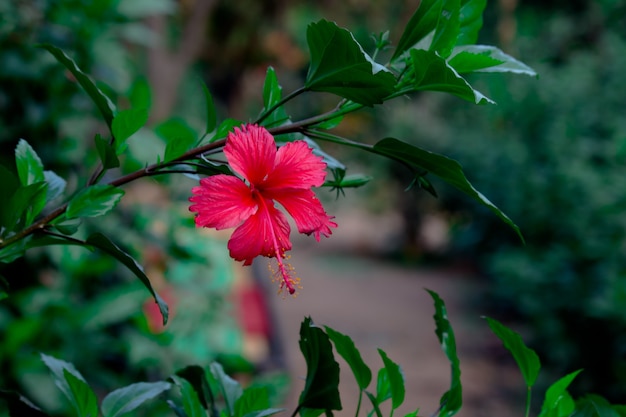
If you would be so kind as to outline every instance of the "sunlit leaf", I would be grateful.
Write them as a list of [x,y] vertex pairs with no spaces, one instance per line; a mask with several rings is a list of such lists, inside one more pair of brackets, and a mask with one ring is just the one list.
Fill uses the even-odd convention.
[[308,90],[329,92],[348,99],[360,104],[369,106],[380,103],[394,91],[395,77],[388,69],[377,63],[367,54],[349,31],[325,20],[310,24],[307,30],[307,39],[311,55],[311,61],[305,84]]
[[111,392],[103,400],[101,406],[103,417],[118,417],[133,411],[147,401],[152,399],[171,388],[171,384],[161,381],[149,383],[143,382],[135,383]]
[[67,219],[83,217],[96,217],[104,215],[111,211],[118,203],[124,194],[122,189],[110,185],[100,184],[95,184],[80,191],[73,197],[69,203],[65,214]]
[[95,84],[77,65],[74,61],[65,54],[61,49],[49,44],[39,45],[48,51],[63,65],[69,70],[84,90],[96,105],[103,117],[107,125],[111,128],[115,112],[115,107],[111,101]]
[[435,30],[440,16],[443,4],[442,0],[421,0],[417,9],[410,19],[399,41],[395,51],[391,59],[393,61],[401,56],[429,34]]
[[389,359],[386,353],[382,349],[377,349],[383,361],[389,383],[392,402],[392,409],[396,409],[404,402],[405,394],[404,376],[400,368],[396,363]]
[[18,174],[21,183],[25,186],[44,181],[44,171],[42,161],[32,147],[28,143],[25,139],[20,139],[15,150],[15,157]]
[[325,326],[326,333],[335,346],[338,354],[347,362],[351,369],[361,390],[365,390],[370,383],[372,378],[372,372],[363,360],[360,353],[356,347],[353,341],[350,337],[339,332],[327,326]]
[[532,76],[537,76],[536,72],[525,64],[506,54],[496,47],[484,45],[466,45],[455,48],[452,55],[447,63],[459,73],[480,72],[507,72]]
[[487,317],[486,319],[493,333],[502,341],[504,346],[513,356],[524,378],[526,385],[529,387],[533,386],[536,381],[541,365],[538,357],[535,351],[527,347],[518,333],[506,327],[496,320]]
[[299,406],[306,408],[329,410],[342,410],[338,388],[339,380],[339,366],[334,357],[329,337],[322,329],[314,325],[310,317],[306,317],[301,324],[299,344],[307,365],[307,373],[305,386],[299,397]]
[[514,230],[523,241],[522,235],[517,225],[507,216],[484,196],[472,186],[465,176],[459,163],[442,155],[436,154],[419,148],[393,138],[386,138],[375,144],[372,151],[376,153],[390,158],[403,163],[417,173],[427,171],[432,173],[492,210],[496,215]]
[[142,127],[144,126],[148,119],[148,110],[144,108],[133,108],[131,109],[119,111],[114,117],[112,124],[112,132],[114,139],[114,146],[118,155],[124,148],[124,145],[127,140]]
[[435,291],[427,290],[433,299],[435,308],[435,313],[434,317],[436,326],[436,334],[443,350],[450,363],[451,369],[451,382],[449,390],[440,398],[440,407],[439,416],[446,417],[456,414],[460,409],[462,405],[462,386],[460,377],[461,373],[457,351],[455,337],[452,327],[448,319],[446,305]]
[[103,251],[116,259],[124,265],[138,277],[154,298],[158,306],[163,318],[163,325],[167,324],[168,316],[168,307],[166,303],[153,288],[142,267],[130,255],[123,251],[105,236],[100,233],[94,233],[87,238],[86,243]]
[[49,202],[53,200],[62,195],[65,189],[67,182],[53,171],[47,170],[44,173],[45,182],[48,184],[46,197],[46,201]]
[[572,398],[566,390],[573,380],[582,370],[578,370],[561,378],[550,386],[547,390],[539,417],[566,417],[571,415],[575,408],[575,404]]

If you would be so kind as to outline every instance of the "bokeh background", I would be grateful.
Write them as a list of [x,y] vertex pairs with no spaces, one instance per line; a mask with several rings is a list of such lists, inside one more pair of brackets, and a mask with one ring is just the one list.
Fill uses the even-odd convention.
[[[495,0],[488,2],[480,43],[494,44],[533,67],[539,79],[487,73],[470,81],[499,105],[477,107],[453,97],[430,92],[348,116],[339,127],[343,135],[371,143],[389,135],[458,159],[471,182],[522,227],[526,246],[491,213],[448,186],[435,182],[438,199],[418,190],[404,191],[411,179],[409,173],[383,159],[325,145],[324,149],[348,165],[350,173],[366,173],[375,181],[338,199],[324,190],[319,192],[340,225],[333,237],[319,245],[307,240],[296,240],[293,262],[304,282],[300,298],[282,299],[267,277],[265,260],[248,269],[230,262],[225,247],[229,234],[195,230],[186,200],[195,181],[182,177],[152,178],[132,184],[116,213],[82,227],[87,231],[104,230],[138,259],[174,311],[170,326],[162,328],[145,289],[107,257],[78,248],[60,247],[37,250],[0,270],[11,286],[11,297],[0,301],[0,387],[19,389],[46,409],[62,413],[65,407],[37,354],[42,351],[74,363],[100,395],[137,380],[157,380],[190,363],[207,364],[217,358],[242,378],[273,379],[276,400],[290,402],[304,363],[297,358],[297,327],[305,315],[353,336],[374,368],[378,366],[375,348],[381,347],[406,370],[410,407],[432,412],[447,383],[448,371],[433,334],[432,307],[422,287],[433,288],[449,301],[452,322],[457,328],[467,407],[460,415],[498,415],[522,407],[524,384],[480,317],[487,314],[514,326],[539,353],[546,368],[539,383],[545,386],[566,372],[585,369],[571,387],[574,394],[592,391],[618,402],[626,396],[626,80],[626,4],[618,0],[537,1]],[[274,67],[285,92],[299,87],[307,71],[306,25],[322,16],[352,30],[360,42],[372,48],[370,35],[389,29],[395,42],[418,1],[368,1],[66,0],[0,1],[0,163],[10,167],[18,138],[29,140],[47,166],[68,180],[69,190],[81,185],[98,159],[91,139],[101,129],[94,106],[68,73],[35,43],[51,43],[65,50],[123,108],[134,102],[151,102],[149,125],[133,137],[119,171],[129,173],[162,154],[169,126],[186,126],[193,132],[204,128],[202,79],[213,93],[219,117],[250,120],[262,109],[261,93],[267,65]],[[331,107],[334,98],[321,95],[291,103],[288,108],[296,119]],[[167,411],[155,403],[149,416]]]

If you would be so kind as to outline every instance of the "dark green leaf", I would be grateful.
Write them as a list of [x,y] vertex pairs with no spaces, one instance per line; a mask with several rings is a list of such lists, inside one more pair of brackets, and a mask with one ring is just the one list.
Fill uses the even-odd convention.
[[299,344],[307,365],[307,373],[305,386],[299,398],[299,407],[327,410],[342,410],[338,388],[339,380],[339,366],[334,357],[329,337],[318,327],[314,325],[310,317],[306,317],[301,324]]
[[31,224],[34,219],[41,211],[45,205],[46,196],[48,184],[43,181],[26,186],[19,187],[10,199],[5,203],[7,207],[7,223],[2,225],[7,230],[15,230],[15,226],[27,226]]
[[164,300],[161,298],[153,288],[148,278],[145,274],[143,269],[132,257],[122,250],[105,236],[100,233],[94,233],[86,239],[86,243],[103,251],[116,259],[124,265],[139,278],[144,285],[150,292],[158,305],[163,318],[163,325],[167,324],[168,316],[168,307]]
[[204,82],[202,82],[202,85],[205,98],[206,110],[206,118],[205,136],[214,130],[215,130],[217,123],[217,116],[214,102],[211,94],[208,88]]
[[184,410],[177,405],[171,400],[167,400],[166,402],[170,408],[171,409],[172,409],[177,417],[187,417],[187,415]]
[[10,417],[21,417],[25,416],[32,417],[49,417],[49,415],[43,412],[25,397],[13,391],[9,391],[0,389],[0,398],[7,402],[9,414]]
[[210,364],[210,369],[213,376],[217,381],[223,396],[229,416],[235,416],[235,405],[238,399],[242,396],[243,390],[240,384],[225,373],[221,364],[214,362]]
[[439,416],[446,417],[456,414],[460,409],[462,405],[462,386],[460,378],[461,373],[458,359],[454,332],[448,319],[447,310],[445,304],[435,291],[427,290],[433,299],[435,308],[435,313],[434,317],[436,325],[436,334],[439,340],[442,349],[449,361],[451,366],[451,381],[450,388],[441,398]]
[[[268,67],[263,89],[263,95],[264,107],[262,113],[264,115],[271,108],[279,102],[282,98],[282,88],[279,84],[274,70],[272,67]],[[263,125],[267,127],[280,126],[289,120],[289,117],[285,111],[283,106],[280,106],[264,119]]]
[[267,409],[255,411],[246,414],[241,417],[268,417],[275,414],[285,411],[285,409],[281,408],[280,409],[274,408],[267,408]]
[[413,87],[416,91],[436,91],[449,93],[471,102],[478,104],[485,104],[489,103],[494,104],[494,102],[476,90],[463,78],[442,58],[432,51],[418,50],[414,49],[410,51],[412,68],[415,76]]
[[191,384],[186,380],[173,374],[170,378],[180,389],[182,402],[184,411],[187,417],[206,417],[205,411],[199,399],[198,395]]
[[162,381],[149,383],[142,382],[132,384],[109,393],[103,400],[101,406],[103,417],[118,417],[133,411],[145,402],[157,396],[171,388],[171,384]]
[[482,18],[483,12],[486,6],[487,0],[461,0],[460,21],[460,31],[455,45],[467,45],[474,44],[478,37],[478,33],[482,26],[483,21]]
[[575,405],[570,395],[568,394],[567,389],[573,380],[582,370],[578,370],[561,378],[550,386],[547,390],[540,414],[540,417],[568,417],[574,411]]
[[112,124],[112,132],[114,139],[114,146],[118,155],[124,149],[125,141],[129,138],[141,128],[145,125],[148,119],[148,110],[144,108],[134,108],[132,109],[122,110],[115,115]]
[[186,379],[193,387],[198,395],[200,401],[204,408],[208,410],[211,406],[214,415],[217,415],[217,411],[215,408],[215,399],[208,380],[207,375],[204,369],[197,365],[191,365],[177,371],[176,375]]
[[120,163],[116,152],[113,146],[98,133],[95,137],[95,143],[98,154],[102,164],[103,169],[107,170],[108,169],[120,167]]
[[228,118],[223,120],[218,127],[216,134],[211,138],[210,142],[214,142],[221,139],[225,138],[228,134],[228,133],[233,131],[235,127],[240,127],[245,123],[241,121],[236,119]]
[[[5,201],[14,195],[16,191],[20,186],[20,182],[17,176],[12,172],[2,165],[0,165],[0,194]],[[0,236],[4,236],[8,232],[12,230],[14,214],[8,206],[7,204],[0,204]],[[11,224],[10,228],[6,229],[9,224]]]
[[65,215],[67,219],[83,217],[96,217],[104,215],[111,211],[121,199],[124,194],[122,189],[110,185],[100,184],[95,184],[84,189],[77,193],[70,201]]
[[505,348],[510,351],[518,365],[523,375],[525,382],[528,387],[532,387],[536,381],[541,365],[538,357],[534,350],[527,347],[518,333],[506,327],[496,320],[487,317],[486,319],[493,333],[502,341]]
[[152,94],[150,86],[146,77],[140,77],[135,80],[131,86],[128,94],[128,98],[132,108],[137,109],[150,109],[152,104]]
[[383,361],[389,382],[392,402],[392,409],[398,408],[404,401],[405,393],[404,376],[399,366],[388,358],[387,354],[382,349],[377,349]]
[[351,369],[361,390],[365,390],[370,383],[372,378],[372,372],[363,360],[360,353],[351,338],[325,325],[326,332],[330,339],[333,343],[338,354],[347,362]]
[[164,158],[164,161],[170,161],[180,156],[193,147],[198,142],[198,138],[196,133],[183,119],[173,118],[162,123],[155,127],[155,132],[166,141],[166,146]]
[[613,405],[612,407],[617,413],[619,417],[626,417],[626,405]]
[[576,401],[576,411],[570,417],[619,417],[618,411],[614,409],[606,399],[598,395],[592,394],[588,394],[582,398],[581,398]]
[[6,298],[8,298],[8,294],[10,286],[4,277],[0,275],[0,301]]
[[382,417],[382,413],[380,409],[379,403],[376,397],[371,393],[367,391],[366,390],[366,395],[370,401],[373,407],[373,410],[376,415],[376,417]]
[[266,417],[282,410],[279,409],[271,409],[270,404],[268,387],[256,387],[252,386],[245,389],[242,394],[235,403],[235,417]]
[[82,223],[82,219],[72,219],[70,220],[63,220],[53,224],[52,226],[58,231],[62,234],[67,235],[72,235],[76,233]]
[[319,129],[329,130],[334,128],[338,126],[342,121],[343,119],[343,115],[338,116],[319,123],[313,125],[312,127]]
[[496,47],[484,45],[468,45],[455,48],[452,56],[447,63],[459,73],[480,72],[507,72],[532,76],[537,76],[536,72],[525,64],[506,54]]
[[62,195],[62,194],[65,189],[67,182],[62,178],[52,171],[46,170],[44,173],[45,182],[48,184],[46,197],[46,201],[49,202],[53,200]]
[[355,174],[351,175],[344,176],[339,180],[327,180],[322,186],[329,187],[340,189],[347,188],[357,188],[365,185],[371,181],[372,177],[361,174]]
[[98,108],[104,119],[107,125],[111,128],[115,112],[115,107],[111,101],[94,83],[76,64],[73,60],[66,55],[61,49],[49,44],[39,45],[48,51],[63,65],[70,71],[86,93],[87,93]]
[[472,186],[465,176],[460,165],[455,161],[444,156],[427,151],[408,144],[393,138],[386,138],[375,144],[372,150],[373,152],[390,158],[405,164],[415,172],[419,173],[425,171],[431,172],[490,209],[502,220],[512,228],[513,228],[523,242],[523,238],[519,229],[515,223],[484,196]]
[[25,238],[11,244],[5,247],[0,250],[0,262],[6,264],[10,263],[23,256],[26,249],[27,243],[32,239],[32,235]]
[[393,61],[401,56],[429,34],[434,31],[441,14],[443,3],[441,0],[421,0],[417,9],[409,21],[399,41],[391,60]]
[[396,81],[394,75],[383,66],[377,63],[367,54],[349,31],[325,20],[310,24],[307,30],[307,39],[311,55],[311,62],[307,76],[305,86],[308,90],[329,92],[348,99],[360,104],[369,106],[380,103],[394,91]]
[[15,150],[15,157],[18,175],[23,186],[27,186],[35,183],[44,181],[44,169],[41,160],[32,147],[24,139],[20,139]]
[[70,401],[73,405],[79,417],[98,417],[98,408],[97,399],[94,392],[84,380],[75,376],[65,368],[63,374],[68,384],[72,394]]
[[460,0],[442,0],[442,7],[432,41],[429,50],[438,53],[440,57],[447,58],[455,45],[460,32]]

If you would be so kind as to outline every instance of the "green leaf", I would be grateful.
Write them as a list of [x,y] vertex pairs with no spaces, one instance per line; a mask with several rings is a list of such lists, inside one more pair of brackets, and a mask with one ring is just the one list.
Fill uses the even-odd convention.
[[97,151],[102,164],[103,169],[107,170],[108,169],[120,167],[120,163],[116,152],[113,146],[99,134],[96,134],[95,138],[94,138]]
[[384,367],[378,370],[377,376],[377,380],[376,401],[380,404],[392,397],[390,381],[388,375],[387,369]]
[[76,233],[82,223],[82,219],[72,219],[70,220],[62,220],[57,223],[52,224],[53,227],[62,234],[67,235],[72,235]]
[[145,402],[157,396],[171,388],[171,384],[161,381],[149,383],[143,382],[135,383],[111,392],[103,400],[101,406],[103,417],[118,417],[133,411]]
[[493,333],[502,341],[505,348],[510,351],[518,365],[528,387],[532,387],[536,381],[541,365],[538,357],[535,351],[527,347],[518,333],[508,328],[497,321],[487,317],[486,319]]
[[305,386],[299,397],[299,407],[327,410],[342,410],[338,388],[339,380],[339,366],[334,357],[329,337],[322,329],[314,325],[310,317],[306,317],[301,324],[299,344],[307,365],[307,373]]
[[48,184],[46,197],[46,201],[49,202],[53,200],[62,195],[66,187],[67,183],[64,179],[58,176],[55,172],[49,170],[45,170],[44,173],[45,182]]
[[126,141],[143,126],[145,125],[148,119],[148,110],[144,108],[133,108],[118,112],[114,117],[111,130],[114,138],[114,145],[117,154],[120,154],[124,147]]
[[484,45],[468,45],[455,48],[452,55],[447,63],[459,73],[480,72],[507,72],[532,76],[537,76],[536,72],[531,68],[495,47]]
[[442,7],[432,41],[429,50],[438,53],[438,55],[445,58],[449,56],[455,44],[460,32],[460,0],[442,0]]
[[392,404],[392,409],[398,408],[404,401],[405,395],[404,376],[399,366],[388,358],[387,354],[382,349],[377,349],[383,361],[386,372],[389,382]]
[[626,417],[626,405],[613,405],[613,411],[614,409],[617,413],[619,417]]
[[213,408],[213,415],[218,415],[217,411],[215,408],[215,399],[213,394],[204,368],[197,365],[191,365],[177,371],[176,375],[186,379],[191,384],[195,390],[203,407],[206,409]]
[[182,155],[193,147],[198,141],[197,133],[183,120],[178,118],[172,118],[162,123],[155,127],[155,132],[166,141],[166,147],[164,157],[164,162],[173,160]]
[[441,57],[432,51],[418,50],[414,49],[410,51],[411,59],[411,65],[414,72],[414,76],[413,87],[415,91],[436,91],[449,93],[476,104],[495,104],[493,101],[471,87],[471,85],[463,78]]
[[235,405],[238,399],[242,396],[243,390],[240,384],[225,373],[222,365],[216,362],[210,363],[210,369],[213,376],[217,381],[225,401],[229,416],[235,416]]
[[349,31],[325,20],[310,24],[307,30],[307,39],[311,55],[311,62],[305,83],[307,90],[329,92],[361,104],[369,106],[380,103],[394,91],[396,81],[394,75],[383,66],[377,63],[367,54]]
[[270,408],[269,392],[268,387],[258,387],[252,386],[245,389],[243,393],[235,403],[235,417],[267,417],[284,410],[282,409]]
[[0,301],[6,298],[8,298],[8,292],[10,287],[8,283],[4,277],[0,275]]
[[95,84],[77,65],[74,61],[65,54],[61,49],[49,44],[38,45],[49,52],[63,65],[67,68],[96,105],[103,117],[107,125],[111,128],[115,112],[115,107],[111,101]]
[[3,263],[8,264],[18,259],[23,256],[26,249],[26,246],[29,241],[32,240],[32,235],[11,244],[1,249],[0,250],[0,262]]
[[465,176],[459,163],[442,155],[436,154],[419,148],[393,138],[387,138],[380,141],[374,145],[372,152],[385,156],[405,164],[416,173],[422,173],[424,170],[432,173],[492,210],[496,215],[514,230],[523,242],[523,237],[517,225],[507,216],[484,196],[472,186]]
[[31,224],[34,219],[42,210],[45,205],[48,184],[43,181],[37,183],[31,184],[27,186],[19,187],[16,191],[6,203],[7,211],[6,223],[2,225],[8,230],[15,230],[16,226],[26,226]]
[[[282,100],[282,88],[279,84],[274,70],[272,67],[268,67],[263,88],[263,97],[264,107],[261,113],[262,117],[274,106]],[[289,120],[289,117],[285,111],[283,106],[281,106],[276,109],[267,117],[263,120],[263,125],[267,127],[279,126],[285,123]]]
[[339,332],[327,326],[325,326],[326,333],[335,346],[337,352],[349,365],[356,379],[358,385],[361,390],[365,390],[370,383],[372,378],[372,372],[363,360],[360,353],[356,347],[353,341],[350,337]]
[[619,417],[619,413],[611,405],[606,399],[598,395],[592,394],[588,394],[582,398],[581,398],[576,401],[576,410],[570,417]]
[[460,29],[458,37],[456,41],[456,45],[468,45],[473,44],[477,41],[478,33],[482,26],[483,22],[482,16],[488,0],[461,0],[460,21]]
[[427,290],[433,299],[435,308],[435,313],[434,317],[436,325],[436,334],[439,340],[442,349],[451,364],[451,380],[450,389],[440,398],[440,410],[438,415],[446,417],[456,414],[460,409],[462,405],[462,386],[460,378],[461,374],[454,333],[448,318],[445,304],[435,291]]
[[0,389],[0,399],[4,399],[7,403],[8,406],[9,416],[16,417],[22,416],[35,417],[49,417],[49,415],[41,411],[41,410],[25,397],[16,392]]
[[214,101],[212,96],[208,88],[204,82],[202,82],[202,85],[205,98],[206,110],[206,115],[207,119],[206,120],[205,135],[206,135],[215,130],[217,123],[217,116]]
[[550,386],[547,390],[539,417],[566,417],[571,415],[575,408],[574,401],[567,391],[567,389],[573,380],[582,370],[578,370],[561,378]]
[[73,405],[79,417],[98,417],[98,407],[96,395],[86,382],[81,378],[74,375],[66,369],[64,369],[63,374],[70,388],[72,395],[70,401]]
[[443,1],[439,0],[421,0],[417,9],[410,19],[399,41],[395,51],[391,59],[392,62],[401,56],[429,34],[434,31],[440,18],[443,5]]
[[132,257],[122,250],[105,236],[100,233],[94,233],[87,238],[86,243],[103,251],[116,259],[124,265],[140,279],[140,280],[149,291],[158,305],[163,318],[163,325],[167,324],[168,316],[168,306],[153,288],[148,278],[145,274],[143,269]]
[[186,380],[173,374],[170,378],[180,389],[182,402],[184,411],[187,417],[206,417],[205,411],[199,399],[198,395],[191,384]]
[[15,150],[15,156],[17,169],[19,178],[23,186],[27,186],[35,183],[44,181],[44,169],[41,160],[32,147],[24,139],[20,139]]
[[67,219],[83,217],[96,217],[104,215],[111,211],[118,203],[124,194],[122,189],[110,185],[100,184],[95,184],[80,191],[73,197],[69,203],[65,214]]
[[241,121],[236,119],[228,118],[221,122],[217,129],[216,134],[211,138],[210,142],[214,142],[221,139],[225,138],[228,134],[228,133],[233,131],[235,127],[240,127],[245,123]]
[[150,110],[152,103],[152,94],[150,86],[148,81],[146,77],[138,77],[132,84],[128,93],[128,98],[131,105],[130,107],[136,109],[145,109]]
[[373,408],[374,413],[375,411],[376,417],[382,417],[382,413],[380,409],[380,405],[376,397],[371,393],[367,391],[366,390],[366,395],[370,401],[373,407]]

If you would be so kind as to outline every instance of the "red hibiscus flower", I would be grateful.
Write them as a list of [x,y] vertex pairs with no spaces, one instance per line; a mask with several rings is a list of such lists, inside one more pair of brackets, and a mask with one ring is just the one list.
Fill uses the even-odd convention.
[[292,217],[300,233],[313,234],[318,242],[321,234],[331,236],[331,227],[337,227],[310,188],[322,186],[326,173],[326,166],[321,157],[315,156],[306,142],[296,141],[288,143],[278,149],[273,137],[265,128],[254,125],[244,125],[228,135],[224,151],[231,168],[243,178],[227,175],[216,175],[201,179],[199,186],[192,188],[190,211],[196,212],[195,222],[197,227],[209,227],[217,230],[236,227],[228,243],[231,257],[249,266],[258,255],[277,258],[278,272],[282,278],[280,288],[286,287],[291,295],[295,292],[298,279],[291,276],[293,269],[282,261],[292,246],[289,238],[290,227],[286,217],[273,203],[278,202]]

